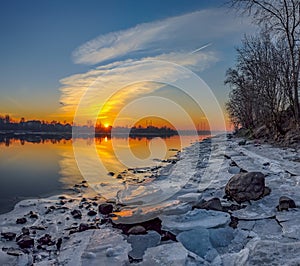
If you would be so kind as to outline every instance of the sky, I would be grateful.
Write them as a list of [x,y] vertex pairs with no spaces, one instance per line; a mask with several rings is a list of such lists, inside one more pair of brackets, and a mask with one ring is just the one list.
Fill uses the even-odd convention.
[[[235,50],[244,34],[251,34],[255,29],[248,18],[237,17],[236,13],[228,9],[221,0],[191,0],[187,1],[173,0],[134,1],[130,0],[117,1],[79,0],[30,0],[26,1],[2,0],[0,4],[0,32],[1,36],[0,49],[0,114],[8,114],[17,118],[54,120],[83,123],[88,120],[99,119],[104,123],[113,124],[117,117],[119,125],[134,125],[134,119],[139,119],[143,116],[160,115],[171,120],[181,128],[189,128],[188,115],[195,124],[202,122],[203,115],[196,112],[193,103],[197,93],[193,91],[198,85],[202,91],[209,89],[217,99],[222,111],[230,90],[224,85],[225,71],[235,63]],[[187,87],[191,87],[192,78],[186,79],[179,89],[173,85],[181,82],[177,75],[191,75],[190,70],[205,82],[194,81],[189,97],[183,97]],[[180,66],[187,70],[184,74],[179,71]],[[144,108],[151,110],[150,114],[144,113]],[[209,98],[213,107],[213,99]],[[213,122],[219,120],[212,117]],[[157,62],[162,62],[158,67]],[[81,102],[83,107],[78,107]],[[156,113],[151,113],[155,109]]]

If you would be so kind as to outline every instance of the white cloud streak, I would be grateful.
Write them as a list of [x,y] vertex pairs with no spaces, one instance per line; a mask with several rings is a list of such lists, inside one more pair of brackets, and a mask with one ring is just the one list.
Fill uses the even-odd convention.
[[92,65],[122,57],[139,58],[161,54],[180,52],[191,52],[201,45],[210,42],[218,42],[225,37],[230,39],[235,34],[245,28],[248,24],[242,24],[240,20],[229,14],[227,9],[218,8],[220,9],[207,9],[169,18],[162,20],[149,23],[140,24],[134,27],[124,30],[110,33],[102,35],[82,45],[74,51],[73,58],[75,63],[86,64]]

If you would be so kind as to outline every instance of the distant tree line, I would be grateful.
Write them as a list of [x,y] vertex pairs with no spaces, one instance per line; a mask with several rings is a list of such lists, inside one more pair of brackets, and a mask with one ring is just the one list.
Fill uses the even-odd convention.
[[178,135],[178,132],[175,130],[165,126],[161,127],[157,127],[153,126],[142,127],[140,124],[138,127],[132,127],[130,130],[130,137],[138,136],[142,135],[153,136],[169,136]]
[[244,36],[241,47],[237,48],[237,61],[235,67],[227,70],[225,83],[231,87],[227,109],[230,119],[236,129],[241,127],[252,130],[263,125],[277,134],[284,134],[292,126],[299,127],[300,121],[299,91],[300,57],[300,0],[231,0],[231,6],[238,9],[238,11],[252,15],[255,23],[260,26],[260,32],[253,36]]
[[1,116],[0,114],[0,130],[7,131],[22,131],[43,132],[72,132],[72,126],[68,123],[62,123],[55,121],[50,122],[37,120],[30,120],[26,121],[25,118],[21,118],[19,122],[15,122],[9,115]]

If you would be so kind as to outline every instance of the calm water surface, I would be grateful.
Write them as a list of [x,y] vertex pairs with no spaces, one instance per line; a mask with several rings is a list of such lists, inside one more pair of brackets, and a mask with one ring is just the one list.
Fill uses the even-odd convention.
[[[17,202],[26,198],[32,198],[43,197],[65,192],[77,183],[81,182],[83,178],[78,168],[75,160],[73,151],[72,140],[47,140],[39,143],[35,143],[11,139],[8,143],[0,143],[0,213],[4,213],[10,211]],[[189,146],[194,141],[204,138],[208,136],[184,136],[180,138],[179,135],[164,139],[158,138],[151,139],[143,138],[114,138],[78,139],[74,140],[85,148],[85,152],[89,152],[89,149],[93,149],[95,143],[98,156],[104,164],[108,171],[119,173],[128,167],[118,160],[114,151],[122,157],[122,153],[126,151],[129,146],[133,155],[138,158],[143,160],[143,165],[136,165],[136,167],[151,166],[156,164],[155,155],[159,153],[163,146],[165,151],[164,158],[170,158],[177,153],[173,150]],[[151,154],[149,147],[151,147]],[[107,175],[107,173],[102,174]]]

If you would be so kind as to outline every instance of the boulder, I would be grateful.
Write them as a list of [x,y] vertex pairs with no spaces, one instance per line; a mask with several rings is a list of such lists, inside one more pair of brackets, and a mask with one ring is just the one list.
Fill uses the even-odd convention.
[[18,244],[20,248],[30,248],[34,246],[34,239],[33,239],[27,235],[22,236],[18,241],[17,244]]
[[72,215],[74,219],[81,219],[82,215],[81,211],[80,210],[76,210],[76,209],[72,211],[71,210],[71,215]]
[[51,246],[55,244],[55,243],[56,242],[52,241],[51,237],[52,239],[51,235],[47,234],[45,234],[45,235],[38,239],[37,242],[41,245],[46,245]]
[[113,205],[108,203],[102,203],[104,204],[100,204],[98,207],[99,213],[104,214],[102,215],[107,215],[111,213],[112,213],[113,209]]
[[16,237],[16,233],[10,232],[2,232],[1,235],[4,239],[11,241]]
[[87,214],[89,216],[94,216],[98,213],[97,212],[93,210],[89,210]]
[[279,200],[279,205],[277,207],[278,211],[288,210],[290,208],[296,208],[296,205],[293,199],[290,198],[285,196],[281,196]]
[[239,203],[251,200],[257,200],[263,197],[265,192],[265,175],[260,172],[251,172],[247,173],[240,173],[233,176],[228,182],[225,188],[226,197],[234,200]]
[[223,206],[222,208],[221,202],[219,198],[213,198],[205,202],[201,203],[196,203],[193,207],[201,209],[212,210],[219,211],[223,211]]
[[19,218],[16,220],[16,224],[25,224],[27,221],[27,219],[23,217],[24,218]]

